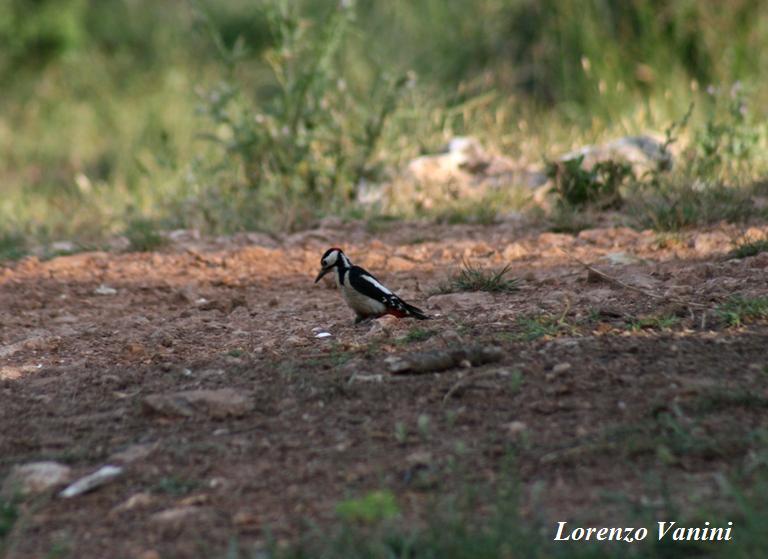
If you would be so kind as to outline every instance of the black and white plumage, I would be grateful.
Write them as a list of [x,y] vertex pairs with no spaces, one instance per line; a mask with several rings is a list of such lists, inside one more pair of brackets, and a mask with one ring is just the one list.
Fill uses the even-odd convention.
[[357,314],[356,322],[389,314],[400,318],[411,317],[422,320],[431,318],[421,310],[407,303],[386,287],[371,274],[361,267],[353,265],[340,248],[331,248],[326,251],[321,259],[321,269],[314,283],[336,268],[336,283],[349,307]]

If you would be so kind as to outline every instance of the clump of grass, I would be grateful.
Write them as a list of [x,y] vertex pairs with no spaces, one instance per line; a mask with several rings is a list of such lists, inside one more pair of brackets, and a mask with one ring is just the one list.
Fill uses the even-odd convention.
[[757,320],[768,319],[768,297],[745,298],[740,296],[734,296],[718,308],[718,315],[730,326],[740,326],[749,321]]
[[[750,123],[742,93],[733,90],[727,99],[726,107],[716,110],[721,103],[720,99],[715,98],[715,108],[702,127],[695,131],[692,140],[682,147],[679,159],[674,169],[669,165],[660,165],[646,173],[635,182],[630,204],[641,225],[660,231],[678,231],[688,227],[711,224],[724,220],[732,223],[744,221],[758,213],[752,198],[753,189],[742,187],[754,179],[752,170],[759,141],[756,124]],[[688,125],[693,109],[692,104],[685,115],[668,127],[663,147],[665,151],[678,140],[679,132]]]
[[344,520],[367,523],[371,523],[384,520],[398,516],[401,513],[395,496],[392,492],[385,490],[373,491],[360,498],[354,499],[348,499],[337,504],[336,509],[338,516]]
[[17,260],[26,255],[28,251],[26,238],[22,234],[8,232],[0,234],[0,261],[5,260]]
[[743,238],[735,241],[733,250],[729,253],[731,257],[740,259],[743,258],[751,257],[763,252],[768,252],[768,237],[762,238]]
[[673,315],[662,315],[658,316],[637,317],[628,322],[627,327],[630,331],[651,330],[668,330],[674,327],[680,323],[680,318]]
[[536,316],[527,316],[521,317],[516,320],[516,330],[512,335],[513,339],[523,341],[532,341],[544,337],[555,337],[561,334],[573,333],[574,327],[566,321],[564,316],[557,317],[547,314]]
[[549,230],[556,233],[561,233],[576,234],[583,230],[591,228],[594,223],[592,214],[589,210],[579,209],[569,205],[557,205],[548,216],[549,226]]
[[519,282],[518,278],[507,277],[511,267],[509,264],[499,269],[486,269],[475,266],[465,260],[460,271],[438,287],[437,293],[450,293],[466,291],[471,292],[477,292],[482,291],[495,293],[502,292],[511,292],[519,289]]
[[437,333],[432,330],[428,330],[418,327],[412,327],[403,337],[399,338],[398,342],[404,344],[416,343],[427,340],[433,337]]
[[178,476],[168,476],[160,479],[155,485],[154,489],[159,492],[174,496],[180,496],[188,494],[194,490],[200,485],[197,481],[185,479]]
[[712,224],[724,220],[732,223],[743,222],[755,213],[754,204],[749,192],[743,189],[722,184],[706,184],[702,182],[696,182],[688,176],[678,176],[669,178],[650,192],[640,197],[636,202],[640,223],[644,226],[649,226],[658,231],[678,231],[695,226]]
[[129,242],[129,250],[137,252],[147,252],[156,250],[167,244],[167,239],[157,230],[157,225],[154,221],[143,218],[136,218],[129,221],[125,229],[124,234]]

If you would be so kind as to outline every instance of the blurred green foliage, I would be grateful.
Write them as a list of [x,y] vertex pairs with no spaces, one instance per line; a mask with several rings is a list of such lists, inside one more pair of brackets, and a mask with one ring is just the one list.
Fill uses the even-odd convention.
[[[762,85],[761,70],[768,67],[768,6],[760,0],[735,0],[725,5],[717,0],[452,0],[392,1],[261,0],[7,0],[0,4],[0,231],[49,241],[73,236],[88,241],[124,231],[136,214],[169,226],[192,226],[212,230],[295,228],[308,225],[325,213],[356,213],[352,200],[357,181],[386,179],[389,170],[426,151],[435,151],[452,136],[472,134],[523,162],[535,162],[608,137],[665,128],[695,99],[698,108],[688,133],[696,137],[699,167],[688,171],[730,180],[729,174],[754,176],[766,150],[765,110],[768,92]],[[721,103],[739,81],[738,101]]]

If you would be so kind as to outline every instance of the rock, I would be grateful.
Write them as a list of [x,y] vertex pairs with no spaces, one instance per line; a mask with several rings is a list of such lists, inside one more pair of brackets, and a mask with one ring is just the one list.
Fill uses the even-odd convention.
[[406,458],[406,462],[412,465],[420,465],[427,466],[433,463],[433,456],[430,452],[423,450],[418,450],[409,454]]
[[240,510],[232,516],[232,520],[235,525],[242,528],[244,527],[257,526],[259,525],[259,517],[255,513],[248,511],[244,510]]
[[71,498],[93,490],[111,481],[123,473],[123,468],[109,465],[105,465],[95,472],[77,480],[58,494],[63,498]]
[[502,252],[502,257],[507,261],[511,260],[515,260],[523,258],[529,255],[529,251],[521,244],[519,242],[515,242],[506,246]]
[[164,510],[151,515],[149,519],[151,523],[162,525],[166,527],[180,527],[188,522],[197,521],[210,514],[209,510],[205,508],[194,506],[181,506]]
[[508,422],[505,426],[508,433],[514,437],[518,436],[527,430],[527,426],[524,422],[515,420],[517,421]]
[[586,168],[591,168],[597,163],[610,160],[619,160],[630,164],[636,173],[640,173],[660,165],[666,168],[671,168],[673,164],[673,157],[668,151],[664,150],[661,142],[649,136],[627,136],[599,145],[589,145],[561,156],[559,161],[568,161],[583,156],[584,160],[582,166]]
[[602,257],[605,260],[614,265],[628,265],[632,264],[641,263],[642,259],[632,255],[625,252],[612,252],[614,253],[609,253]]
[[763,252],[754,256],[749,259],[749,266],[752,268],[768,268],[768,252]]
[[693,248],[698,254],[705,255],[721,252],[726,252],[731,249],[732,243],[731,238],[723,232],[715,231],[716,232],[700,233],[694,237],[692,242]]
[[102,284],[95,289],[93,293],[97,295],[109,296],[116,295],[118,291],[114,288],[108,286],[104,284]]
[[127,464],[145,459],[157,448],[157,444],[153,443],[149,444],[133,444],[120,451],[113,454],[109,457],[109,462]]
[[437,350],[421,352],[416,352],[399,356],[392,356],[384,359],[389,371],[393,374],[420,374],[432,372],[438,372],[460,366],[465,367],[479,366],[484,364],[498,362],[503,358],[504,353],[500,348],[492,346],[474,346],[466,348],[458,348],[450,350]]
[[167,394],[156,394],[147,396],[142,403],[145,413],[156,414],[165,416],[188,417],[199,414],[218,419],[229,417],[240,417],[251,411],[253,403],[250,397],[230,388],[212,390],[198,390],[184,391]]
[[141,492],[133,495],[123,502],[115,507],[110,511],[110,515],[117,515],[137,509],[142,508],[146,508],[153,505],[157,499],[148,493]]
[[566,362],[562,362],[557,364],[552,368],[552,373],[556,375],[562,374],[563,373],[571,369],[572,367],[571,363]]
[[460,292],[458,293],[453,293],[434,295],[428,298],[427,302],[430,307],[436,308],[444,311],[453,310],[475,310],[493,304],[493,297],[490,293],[484,292]]
[[546,182],[546,176],[540,169],[532,170],[516,164],[512,159],[489,153],[476,138],[455,136],[441,153],[422,156],[410,161],[403,172],[391,182],[383,186],[362,181],[357,186],[359,203],[367,206],[378,205],[391,210],[406,204],[411,208],[415,204],[425,208],[433,207],[439,201],[466,198],[481,198],[487,193],[514,185],[519,185],[533,188]]
[[35,462],[17,466],[13,468],[5,479],[0,492],[4,498],[9,499],[18,494],[23,496],[42,493],[50,489],[68,482],[71,477],[71,468],[60,463],[49,461]]

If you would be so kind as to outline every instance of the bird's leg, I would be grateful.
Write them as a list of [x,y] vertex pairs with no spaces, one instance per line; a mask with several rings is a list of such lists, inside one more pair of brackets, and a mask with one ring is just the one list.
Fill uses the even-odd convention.
[[372,320],[372,317],[368,316],[364,316],[358,315],[355,320],[354,324],[357,325],[364,325],[368,323]]

